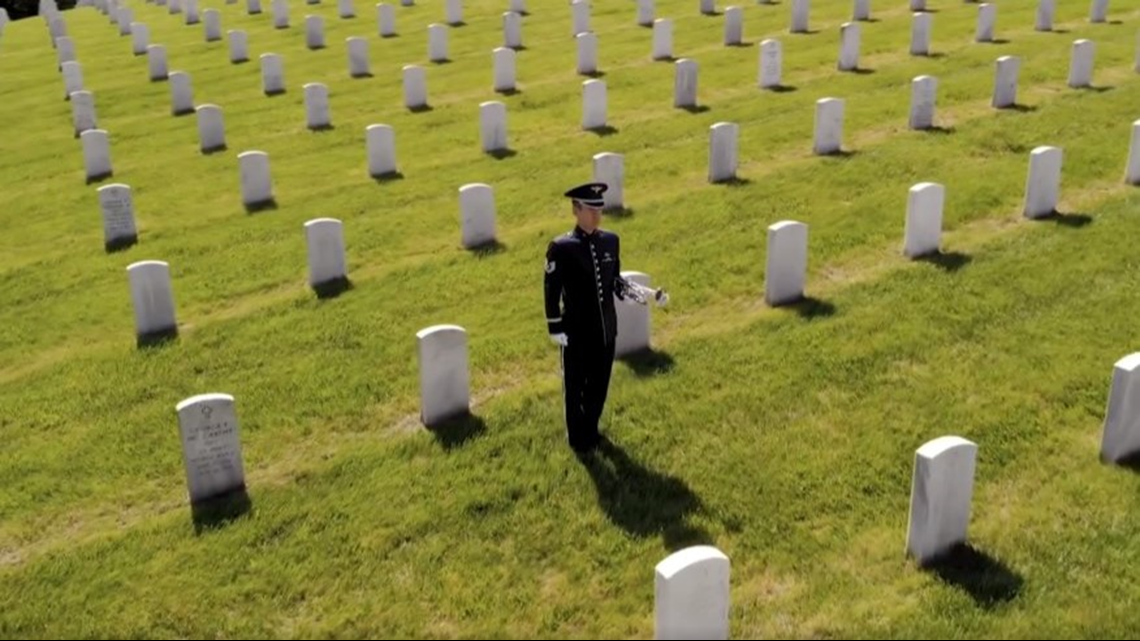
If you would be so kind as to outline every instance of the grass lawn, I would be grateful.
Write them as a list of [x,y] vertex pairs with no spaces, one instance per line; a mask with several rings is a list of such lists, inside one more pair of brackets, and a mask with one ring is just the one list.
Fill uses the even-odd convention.
[[[449,63],[428,62],[427,24],[445,21],[442,1],[395,6],[398,37],[380,38],[374,5],[357,1],[355,19],[339,19],[335,2],[290,4],[290,28],[273,29],[270,1],[259,16],[221,0],[199,2],[222,13],[222,28],[248,31],[251,62],[230,64],[226,39],[214,42],[165,8],[132,0],[134,15],[167,50],[170,70],[190,73],[195,102],[223,108],[228,149],[200,154],[195,116],[171,116],[169,83],[148,81],[146,59],[93,7],[63,12],[102,128],[109,132],[114,176],[88,185],[48,30],[38,16],[6,25],[0,43],[0,543],[0,637],[163,637],[652,638],[655,563],[688,544],[711,543],[731,558],[732,637],[1134,638],[1140,630],[1140,473],[1097,460],[1113,363],[1140,348],[1140,193],[1123,182],[1140,85],[1134,66],[1140,10],[1113,2],[1106,24],[1090,24],[1088,1],[1059,0],[1053,32],[1034,31],[1035,2],[1000,3],[995,43],[973,43],[977,4],[933,0],[933,56],[909,56],[911,14],[905,0],[877,1],[862,28],[861,73],[838,72],[839,26],[851,16],[850,0],[814,0],[809,34],[788,34],[791,4],[743,4],[745,46],[723,46],[724,15],[701,16],[697,0],[657,0],[657,16],[674,19],[674,55],[699,62],[698,110],[673,108],[674,64],[651,60],[652,30],[637,25],[635,2],[598,0],[591,6],[611,131],[583,132],[570,9],[562,0],[528,0],[515,94],[494,93],[490,51],[501,44],[504,1],[466,0],[462,25],[448,28]],[[574,225],[562,191],[591,179],[593,154],[624,154],[626,211],[603,222],[622,237],[623,268],[644,272],[672,294],[669,307],[652,310],[653,354],[617,363],[602,427],[616,447],[585,465],[565,446],[558,353],[546,336],[541,284],[546,242]],[[922,571],[904,555],[914,449],[942,435],[959,435],[979,445],[969,536],[974,556],[953,570]],[[238,517],[195,527],[187,501],[175,404],[209,391],[235,396],[251,507]],[[415,332],[439,323],[468,330],[473,417],[435,432],[420,426]],[[180,337],[160,347],[136,348],[126,265],[150,259],[170,262]],[[808,301],[775,309],[762,303],[768,226],[785,219],[809,224]],[[351,290],[322,300],[308,288],[304,222],[324,216],[343,220]],[[901,255],[908,188],[925,181],[946,185],[942,255],[914,262]],[[1064,149],[1059,215],[1035,221],[1021,217],[1030,151],[1044,144]],[[458,189],[470,182],[493,186],[499,245],[489,252],[461,248]],[[106,253],[96,187],[117,182],[133,188],[138,244]],[[269,153],[277,208],[248,214],[241,204],[237,154],[250,149]],[[710,125],[739,124],[739,181],[707,183]],[[819,158],[811,153],[815,100],[844,98],[843,155]],[[366,172],[365,127],[393,126],[400,178],[374,181]],[[480,151],[478,107],[486,99],[506,102],[511,154],[497,159]],[[936,131],[907,130],[912,77],[937,77]],[[1021,57],[1018,109],[991,109],[995,61],[1002,54]],[[782,41],[784,92],[757,88],[759,41]],[[302,86],[311,81],[329,85],[333,128],[307,130]],[[1072,41],[1095,41],[1093,89],[1066,87]],[[402,65],[425,65],[430,111],[403,108]],[[264,96],[258,55],[282,55],[287,92]],[[346,37],[369,38],[372,78],[349,77]],[[304,15],[324,16],[327,48],[305,47]]]

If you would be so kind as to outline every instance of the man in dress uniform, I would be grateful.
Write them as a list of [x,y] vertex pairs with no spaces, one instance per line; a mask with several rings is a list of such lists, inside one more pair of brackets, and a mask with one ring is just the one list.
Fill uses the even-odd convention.
[[587,182],[564,193],[570,200],[577,224],[573,230],[552,240],[547,248],[544,280],[545,312],[549,336],[561,349],[566,428],[570,447],[582,453],[595,449],[600,440],[598,424],[606,400],[615,352],[617,325],[614,297],[625,300],[628,284],[621,276],[620,246],[617,234],[599,229],[607,184]]

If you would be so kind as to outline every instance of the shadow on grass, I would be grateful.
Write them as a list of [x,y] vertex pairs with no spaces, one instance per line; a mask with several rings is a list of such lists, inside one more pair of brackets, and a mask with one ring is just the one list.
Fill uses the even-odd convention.
[[434,108],[429,104],[424,104],[408,107],[408,110],[413,113],[425,113],[433,111]]
[[484,258],[507,251],[507,245],[497,239],[493,239],[467,248],[472,254],[479,258]]
[[227,151],[229,147],[224,143],[219,145],[211,147],[201,149],[201,153],[204,155],[212,155]]
[[861,67],[857,67],[852,69],[846,70],[842,70],[843,72],[850,73],[858,75],[871,75],[877,73],[876,69]]
[[275,198],[272,198],[267,200],[254,203],[249,203],[244,206],[247,213],[249,214],[253,214],[266,211],[271,211],[279,209],[279,206]]
[[1057,211],[1035,219],[1044,222],[1052,222],[1060,226],[1072,228],[1082,228],[1092,223],[1094,219],[1091,215],[1082,213],[1064,213]]
[[604,214],[605,216],[619,219],[632,217],[635,213],[635,209],[630,207],[616,207],[604,210]]
[[192,504],[191,508],[195,534],[199,535],[210,531],[219,529],[243,516],[249,512],[253,503],[244,487],[221,496]]
[[109,254],[117,253],[125,250],[137,244],[137,235],[126,236],[118,237],[104,243],[105,252]]
[[518,95],[522,94],[522,90],[516,87],[512,87],[514,88],[496,89],[495,92],[504,96],[511,96]]
[[1013,600],[1020,593],[1024,580],[1018,573],[999,560],[967,543],[961,543],[940,557],[928,563],[925,567],[942,581],[966,592],[971,596],[977,605],[988,609]]
[[1134,473],[1140,473],[1140,451],[1137,451],[1129,454],[1115,462],[1111,462],[1102,457],[1102,462],[1114,465],[1121,468],[1126,469]]
[[177,327],[155,331],[137,335],[136,340],[136,347],[141,350],[146,350],[159,349],[172,344],[176,342],[178,338],[178,331]]
[[932,125],[932,126],[919,129],[918,130],[926,133],[947,135],[955,132],[956,128],[952,126],[948,127],[937,125]]
[[737,175],[730,178],[719,180],[712,184],[727,186],[728,187],[738,187],[747,186],[753,183],[753,180],[749,178]]
[[372,176],[372,179],[378,184],[386,183],[404,179],[404,175],[398,171],[394,171]]
[[354,286],[349,278],[346,276],[315,284],[312,288],[318,299],[322,300],[335,298],[346,292],[351,290]]
[[675,361],[671,355],[666,352],[655,350],[651,348],[646,348],[641,350],[621,356],[617,360],[625,364],[639,377],[649,377],[667,373],[673,369]]
[[711,535],[702,528],[689,522],[691,517],[705,510],[702,501],[683,480],[650,469],[632,458],[619,446],[603,435],[595,452],[577,455],[594,482],[600,506],[611,522],[630,535],[641,538],[660,535],[668,549],[674,551],[693,545],[713,543]]
[[618,128],[608,125],[604,125],[587,129],[585,130],[601,137],[605,137],[616,134],[620,131]]
[[1019,103],[1015,103],[1011,105],[997,108],[1000,111],[1012,111],[1022,113],[1029,113],[1037,111],[1040,107],[1033,105],[1028,105]]
[[711,107],[707,105],[702,104],[700,105],[687,105],[679,107],[678,108],[688,112],[688,113],[695,114],[704,113],[710,111]]
[[516,150],[508,148],[503,148],[501,149],[496,149],[491,151],[485,152],[487,155],[497,160],[501,160],[515,156],[519,153]]
[[811,296],[803,296],[797,300],[788,302],[779,303],[776,307],[791,310],[801,317],[809,320],[813,320],[817,318],[825,318],[834,315],[837,310],[836,306],[831,302]]
[[433,425],[427,426],[427,429],[445,450],[450,450],[463,446],[486,431],[486,423],[484,419],[468,411],[442,420]]
[[797,87],[792,85],[787,85],[779,84],[764,88],[764,90],[769,91],[776,93],[788,93],[797,91],[799,89]]
[[921,262],[928,263],[950,273],[957,272],[968,264],[973,260],[971,255],[960,252],[945,252],[937,251],[914,258],[916,261]]

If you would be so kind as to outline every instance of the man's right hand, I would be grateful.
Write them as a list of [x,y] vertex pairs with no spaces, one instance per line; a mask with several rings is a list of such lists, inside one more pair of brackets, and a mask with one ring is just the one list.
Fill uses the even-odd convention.
[[551,334],[550,337],[553,342],[563,347],[568,346],[568,336],[564,333],[559,333],[555,334]]

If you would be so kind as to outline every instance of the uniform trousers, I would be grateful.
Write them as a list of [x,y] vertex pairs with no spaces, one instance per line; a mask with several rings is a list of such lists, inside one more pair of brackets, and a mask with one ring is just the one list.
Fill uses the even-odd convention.
[[570,336],[568,345],[561,347],[566,424],[568,441],[572,448],[579,451],[587,450],[596,446],[600,439],[598,424],[606,401],[616,347],[613,342],[607,344],[597,340],[592,341]]

